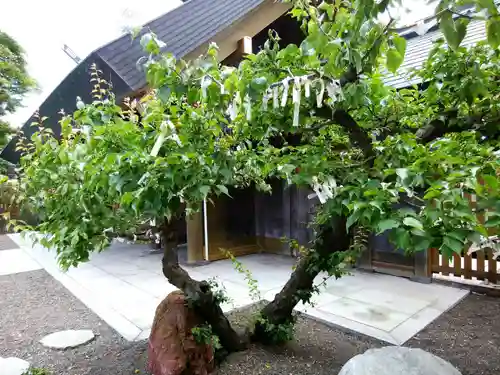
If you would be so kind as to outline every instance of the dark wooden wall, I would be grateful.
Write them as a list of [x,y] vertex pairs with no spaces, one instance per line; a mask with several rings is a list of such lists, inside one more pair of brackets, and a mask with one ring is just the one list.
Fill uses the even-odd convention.
[[308,226],[312,201],[307,200],[308,190],[286,185],[283,181],[273,181],[271,184],[273,189],[271,194],[259,192],[255,191],[255,231],[258,242],[265,251],[283,254],[292,254],[291,250],[288,244],[281,239],[284,238],[297,240],[300,244],[305,245],[311,240],[312,234]]

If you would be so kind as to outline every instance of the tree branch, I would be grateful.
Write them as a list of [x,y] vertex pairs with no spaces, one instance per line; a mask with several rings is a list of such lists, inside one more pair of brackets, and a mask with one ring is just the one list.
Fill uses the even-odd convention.
[[161,228],[164,248],[164,255],[162,261],[162,270],[164,275],[170,283],[180,289],[185,295],[187,299],[193,303],[193,308],[196,313],[212,326],[215,334],[219,337],[221,344],[229,353],[243,349],[246,345],[245,339],[239,336],[232,328],[218,303],[215,299],[209,285],[206,281],[199,282],[191,278],[188,273],[178,263],[178,255],[176,247],[171,244],[169,231],[173,229],[167,220]]
[[347,111],[340,109],[335,110],[325,106],[316,110],[317,115],[324,118],[331,119],[345,129],[349,136],[351,143],[359,147],[362,151],[369,164],[373,164],[375,154],[370,137],[368,135],[365,130],[361,128],[351,115]]

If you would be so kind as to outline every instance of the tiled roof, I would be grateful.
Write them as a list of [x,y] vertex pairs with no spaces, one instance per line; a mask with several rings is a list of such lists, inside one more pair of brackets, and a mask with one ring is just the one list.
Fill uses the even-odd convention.
[[[414,36],[407,39],[407,49],[404,61],[398,70],[396,75],[387,72],[384,79],[385,83],[396,88],[400,88],[407,87],[421,82],[418,78],[411,78],[409,72],[412,69],[421,67],[426,60],[433,46],[433,42],[440,38],[443,38],[441,31],[434,26],[433,30],[421,36]],[[485,22],[474,20],[469,23],[466,36],[460,46],[468,46],[473,45],[486,38]]]
[[[239,20],[262,4],[266,0],[190,0],[173,10],[146,24],[143,32],[150,30],[156,34],[158,38],[166,44],[165,50],[171,53],[178,58],[181,58],[201,45],[209,41],[217,34]],[[125,35],[95,51],[134,91],[143,88],[146,84],[143,72],[139,71],[136,66],[136,62],[145,54],[137,40],[133,44],[129,35]]]

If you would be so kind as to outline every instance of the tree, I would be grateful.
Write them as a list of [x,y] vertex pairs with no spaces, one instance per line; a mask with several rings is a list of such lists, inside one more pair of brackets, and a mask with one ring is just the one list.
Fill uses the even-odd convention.
[[[150,57],[144,67],[151,92],[141,100],[142,113],[137,114],[137,102],[128,102],[122,111],[96,69],[91,75],[95,86],[93,103],[79,103],[79,110],[61,120],[62,135],[58,140],[42,125],[30,144],[23,143],[23,200],[42,216],[36,231],[51,235],[37,237],[44,246],[57,249],[60,265],[66,268],[88,260],[90,252],[105,249],[113,235],[145,221],[160,223],[165,246],[163,272],[170,282],[184,292],[197,312],[210,324],[224,347],[230,351],[244,347],[244,340],[233,331],[208,283],[195,281],[178,264],[177,254],[168,237],[170,227],[185,208],[188,215],[200,208],[200,202],[215,194],[228,194],[228,187],[252,186],[269,191],[269,178],[280,178],[291,184],[313,186],[321,202],[314,222],[315,238],[280,293],[261,311],[253,339],[270,342],[283,338],[279,333],[293,324],[292,311],[299,300],[307,302],[315,290],[314,281],[322,270],[340,278],[344,265],[364,249],[368,232],[389,232],[393,243],[409,252],[438,247],[446,257],[463,250],[466,243],[480,241],[489,228],[500,223],[498,191],[500,165],[498,159],[499,142],[498,36],[499,14],[492,0],[475,1],[480,15],[461,15],[456,7],[463,2],[447,0],[439,2],[435,15],[450,48],[438,42],[423,69],[414,73],[425,82],[425,87],[398,90],[385,86],[382,78],[384,70],[396,71],[404,59],[407,41],[396,33],[393,20],[381,25],[378,20],[392,2],[360,1],[313,2],[295,0],[292,14],[302,24],[307,36],[300,46],[290,45],[281,50],[273,33],[260,53],[248,56],[236,69],[219,65],[216,46],[212,45],[207,54],[192,62],[177,61],[173,56],[160,54],[160,42],[153,33],[146,33],[140,40]],[[468,49],[460,46],[470,18],[486,18],[489,41]],[[476,194],[477,210],[470,207],[467,194]]]
[[20,45],[11,37],[4,32],[0,31],[0,116],[13,112],[21,105],[21,101],[25,94],[35,87],[35,83],[28,75],[26,67],[27,64],[24,57],[24,52]]
[[[0,31],[0,149],[6,146],[15,132],[7,122],[2,120],[2,116],[13,112],[21,105],[21,101],[25,94],[35,87],[35,83],[29,76],[26,69],[26,62],[23,55],[23,51],[19,44],[5,32]],[[8,163],[0,159],[0,173],[5,174],[7,170]]]

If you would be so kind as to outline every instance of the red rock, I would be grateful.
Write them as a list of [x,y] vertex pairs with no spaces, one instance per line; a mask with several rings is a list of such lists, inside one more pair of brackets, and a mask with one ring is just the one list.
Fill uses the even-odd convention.
[[184,295],[179,291],[173,291],[157,307],[148,345],[148,371],[153,375],[208,375],[214,368],[213,351],[211,345],[199,345],[195,341],[190,329],[202,323],[192,310],[188,309]]

